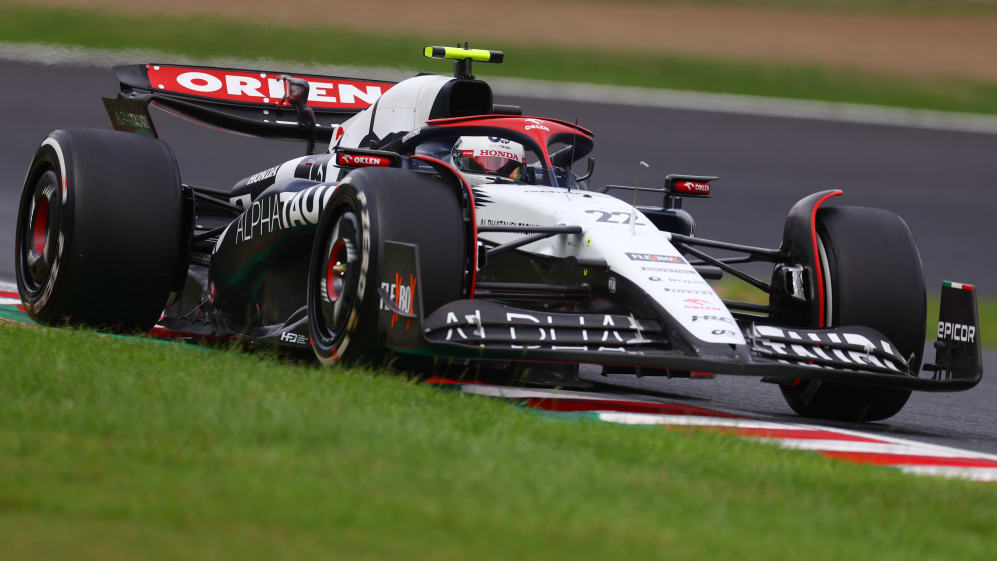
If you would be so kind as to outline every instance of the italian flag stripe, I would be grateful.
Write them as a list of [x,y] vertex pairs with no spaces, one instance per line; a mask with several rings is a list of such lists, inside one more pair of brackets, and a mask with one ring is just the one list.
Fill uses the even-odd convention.
[[943,281],[943,286],[958,289],[963,290],[974,291],[974,286],[972,285],[954,282],[948,281]]

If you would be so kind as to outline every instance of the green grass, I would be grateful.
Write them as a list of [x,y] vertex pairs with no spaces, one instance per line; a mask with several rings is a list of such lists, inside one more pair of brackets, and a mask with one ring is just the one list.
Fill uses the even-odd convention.
[[0,559],[490,559],[535,558],[800,559],[866,558],[873,551],[881,559],[989,559],[997,543],[997,487],[968,482],[906,476],[891,469],[832,462],[811,453],[782,450],[720,434],[618,426],[572,417],[540,416],[502,401],[469,396],[414,383],[400,376],[281,363],[267,357],[233,352],[206,353],[188,346],[102,336],[87,332],[4,324],[0,328]]
[[846,13],[872,13],[894,15],[994,15],[997,11],[997,3],[992,0],[616,0],[636,4],[695,5],[724,7],[729,6],[764,9],[771,8]]
[[[977,294],[977,301],[980,339],[983,348],[997,349],[997,298],[981,297]],[[737,300],[761,304],[768,304],[768,299],[765,294],[751,286],[733,277],[726,276],[720,281],[711,283],[713,287],[722,298]],[[928,341],[934,341],[937,337],[937,325],[940,301],[938,289],[929,289],[927,308],[926,336]]]
[[[505,50],[506,62],[500,65],[477,65],[477,73],[483,77],[505,76],[782,97],[997,114],[997,84],[950,78],[894,77],[876,73],[828,69],[815,66],[761,63],[629,52],[590,51],[534,45],[481,45]],[[164,50],[193,57],[228,56],[251,58],[263,57],[308,63],[344,64],[366,66],[402,66],[420,71],[449,72],[446,62],[426,60],[420,55],[423,44],[451,43],[453,37],[427,37],[384,36],[326,27],[291,29],[242,20],[228,21],[206,18],[176,18],[161,16],[124,16],[65,8],[54,9],[15,4],[0,4],[0,42],[37,42],[117,49],[138,47]]]

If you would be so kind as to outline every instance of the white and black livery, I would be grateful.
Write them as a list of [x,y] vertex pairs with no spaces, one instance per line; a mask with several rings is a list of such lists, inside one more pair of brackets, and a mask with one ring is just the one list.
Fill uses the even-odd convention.
[[[699,238],[691,215],[680,207],[684,197],[709,197],[714,177],[672,174],[658,188],[613,185],[591,188],[593,132],[559,119],[523,116],[519,107],[495,105],[489,85],[471,76],[471,61],[496,62],[502,53],[465,48],[427,47],[426,56],[455,59],[455,76],[423,75],[396,82],[157,64],[116,67],[122,92],[105,102],[114,130],[56,130],[41,144],[29,168],[20,204],[16,243],[16,279],[27,313],[42,324],[70,323],[130,331],[154,329],[181,337],[236,339],[313,351],[323,364],[401,358],[404,365],[430,358],[435,364],[504,369],[511,365],[543,361],[569,373],[581,363],[603,365],[606,372],[673,377],[752,375],[780,385],[789,404],[801,415],[875,421],[898,413],[913,390],[955,391],[973,388],[983,376],[973,286],[945,283],[934,364],[924,364],[926,301],[921,259],[904,220],[884,210],[832,204],[842,191],[823,191],[804,198],[788,211],[779,248],[761,248]],[[244,134],[304,140],[306,155],[251,174],[227,189],[185,185],[170,147],[155,136],[149,105],[198,122]],[[721,299],[707,281],[725,275],[738,277],[769,295],[767,306]],[[624,202],[637,190],[659,193],[661,206],[635,206]],[[771,275],[760,280],[736,267],[747,262],[771,263]],[[328,151],[315,155],[315,143],[329,143]]]

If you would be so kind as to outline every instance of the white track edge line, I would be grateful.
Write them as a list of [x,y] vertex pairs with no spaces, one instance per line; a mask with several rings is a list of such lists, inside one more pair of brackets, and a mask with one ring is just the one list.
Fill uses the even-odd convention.
[[[911,450],[916,449],[925,451],[917,455],[936,455],[942,457],[969,457],[997,461],[997,455],[970,450],[900,438],[869,432],[864,432],[810,424],[796,424],[781,422],[773,422],[751,419],[737,419],[675,415],[663,415],[644,413],[601,412],[599,416],[600,420],[624,424],[694,426],[749,428],[764,428],[821,431],[877,440],[880,446],[886,445],[901,449]],[[784,439],[768,439],[779,442]],[[786,439],[799,442],[804,440]],[[759,440],[764,438],[749,437]]]
[[606,422],[631,425],[658,426],[716,427],[727,428],[768,429],[779,429],[792,428],[792,425],[786,425],[781,423],[745,418],[713,417],[690,415],[679,415],[619,412],[613,411],[595,411],[599,420]]
[[[733,94],[715,93],[509,78],[488,78],[497,94],[559,100],[659,108],[826,121],[987,134],[997,134],[997,116],[979,114],[898,108],[882,106]],[[314,74],[360,76],[376,79],[398,80],[414,75],[416,71],[400,67],[367,67],[310,63],[263,58],[251,59],[232,57],[196,57],[150,49],[133,49],[112,50],[53,44],[0,42],[0,59],[50,65],[64,64],[109,67],[113,65],[165,61],[181,64],[250,68],[275,68]]]
[[993,468],[965,467],[935,466],[897,466],[902,472],[915,475],[954,478],[962,478],[977,481],[982,481],[997,482],[997,469]]
[[460,384],[462,392],[489,397],[499,397],[509,399],[572,399],[592,401],[631,401],[651,405],[668,405],[670,404],[649,400],[644,396],[633,396],[625,394],[606,394],[590,392],[582,392],[570,390],[528,389],[515,387],[486,384]]
[[[876,440],[878,446],[887,446],[893,450],[900,450],[912,455],[935,455],[941,457],[967,457],[997,461],[997,455],[885,435],[818,425],[767,421],[748,418],[713,417],[696,415],[679,415],[609,411],[593,411],[601,421],[632,425],[659,425],[749,428],[759,428],[821,431]],[[618,395],[594,394],[573,391],[532,389],[528,390],[503,386],[466,384],[461,387],[465,392],[479,395],[512,399],[544,398],[561,399],[577,399],[594,401],[605,400],[633,400],[656,405],[660,402],[635,399]],[[747,437],[757,440],[766,440],[758,437]],[[796,439],[784,439],[795,442],[801,441]],[[803,448],[805,444],[797,446]]]
[[812,430],[822,429],[834,431],[842,434],[875,439],[898,445],[917,446],[922,448],[936,450],[940,453],[955,451],[963,453],[968,457],[997,461],[997,455],[930,443],[904,438],[900,438],[887,435],[870,432],[864,432],[847,429],[827,427],[823,427],[819,425],[801,425],[794,426],[805,427]]
[[[774,444],[786,449],[823,452],[865,453],[904,456],[928,457],[942,459],[951,458],[994,459],[974,451],[914,442],[903,444],[879,442],[862,442],[831,440],[758,437],[739,435],[744,439],[762,443]],[[599,419],[605,422],[635,425],[777,429],[800,429],[802,425],[751,420],[674,415],[663,415],[632,413],[598,412]],[[949,477],[962,477],[977,480],[997,480],[997,469],[983,467],[961,466],[930,466],[941,468],[952,468],[950,472],[922,470],[921,475],[939,475]],[[918,468],[923,466],[907,466],[903,460],[889,466],[901,468],[912,473],[918,473],[906,468]],[[831,433],[840,432],[833,428],[815,426],[807,428]],[[993,470],[995,476],[982,476],[973,470]],[[875,439],[875,435],[848,431],[861,436]]]
[[956,449],[944,450],[937,450],[920,446],[913,446],[897,444],[832,440],[779,438],[755,438],[755,440],[776,444],[783,448],[790,449],[829,452],[898,455],[943,458],[963,458],[986,459],[977,457],[969,452]]

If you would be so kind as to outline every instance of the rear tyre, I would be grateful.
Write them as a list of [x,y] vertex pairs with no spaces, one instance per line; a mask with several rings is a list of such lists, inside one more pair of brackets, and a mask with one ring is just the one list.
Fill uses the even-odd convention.
[[465,284],[465,263],[470,241],[465,237],[461,200],[451,185],[437,178],[409,171],[390,168],[367,168],[354,171],[337,187],[318,225],[309,268],[307,303],[312,346],[321,363],[357,362],[382,363],[388,356],[387,349],[377,341],[377,322],[381,305],[378,290],[383,274],[382,256],[385,240],[418,245],[422,278],[417,281],[423,297],[423,314],[427,315],[443,304],[460,298]]
[[[925,339],[926,298],[921,259],[909,228],[899,216],[881,209],[845,206],[820,208],[817,215],[817,230],[826,290],[828,326],[862,325],[874,328],[890,339],[905,358],[913,357],[911,365],[916,372],[920,369]],[[791,409],[804,416],[849,421],[874,421],[891,417],[900,411],[910,396],[910,390],[867,387],[823,381],[802,381],[795,385],[781,385],[782,392]]]
[[177,279],[183,257],[182,194],[176,159],[168,146],[159,140],[128,133],[92,129],[54,130],[38,149],[30,166],[20,202],[15,242],[15,274],[20,296],[30,317],[41,324],[75,324],[130,332],[148,330],[157,320]]

